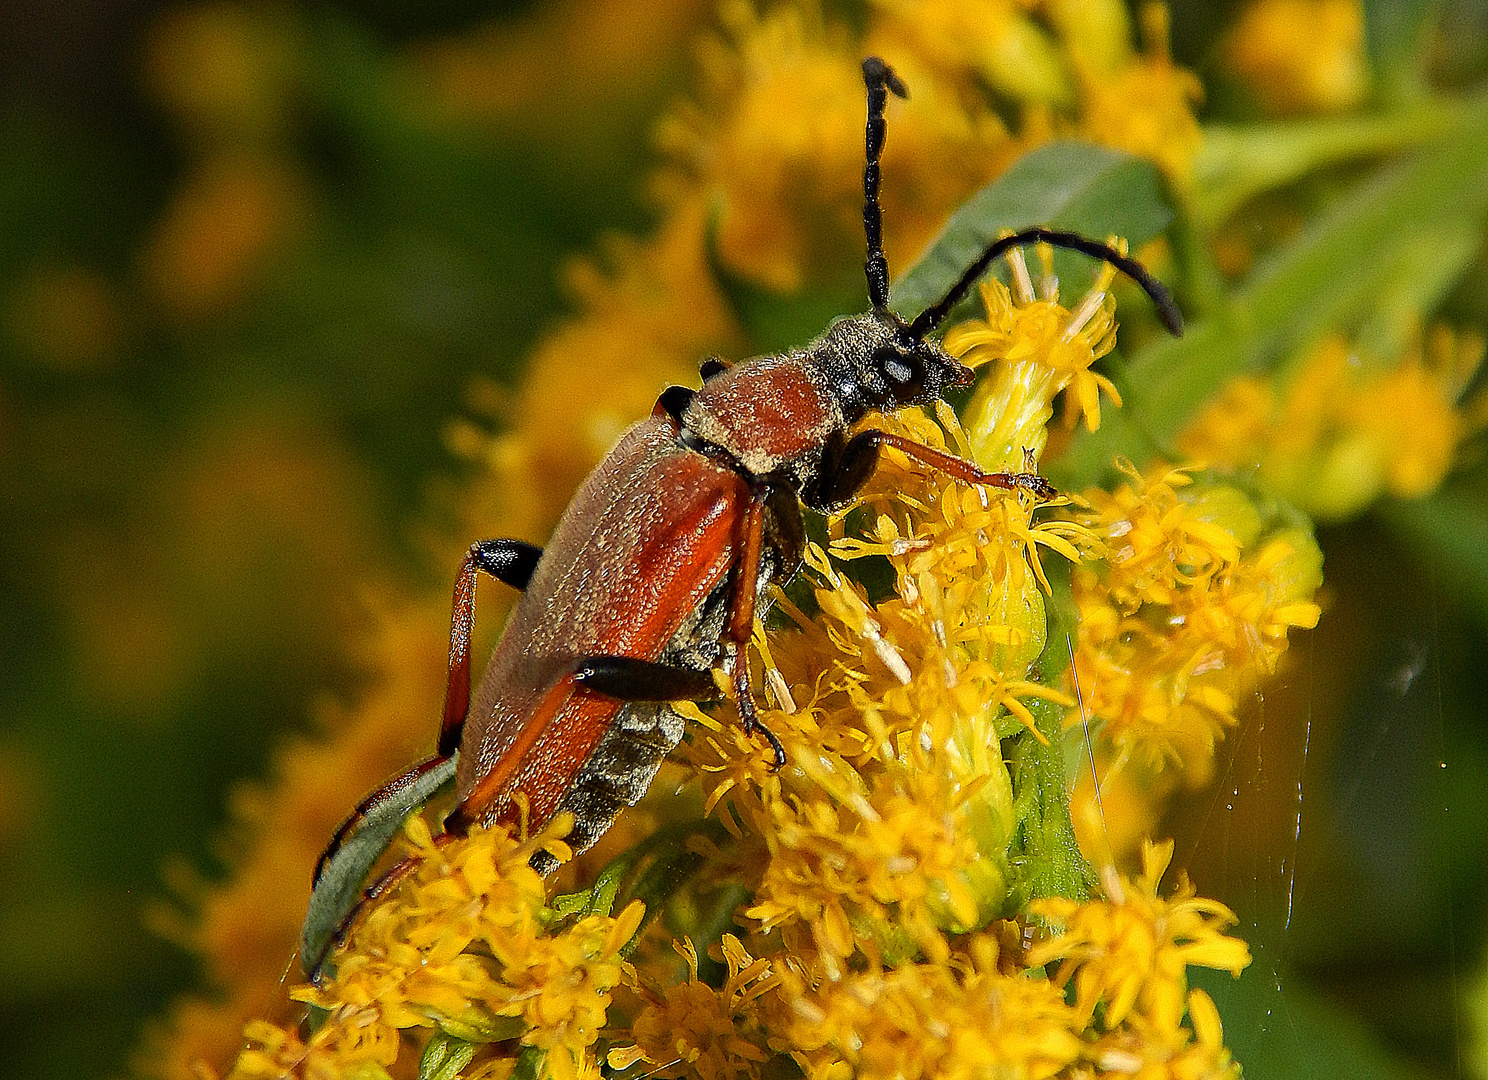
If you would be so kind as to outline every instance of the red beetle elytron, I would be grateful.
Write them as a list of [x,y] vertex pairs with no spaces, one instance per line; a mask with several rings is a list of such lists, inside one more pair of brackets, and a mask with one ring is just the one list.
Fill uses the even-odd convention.
[[[804,547],[800,506],[826,512],[849,503],[871,474],[884,445],[965,482],[1050,496],[1054,491],[1038,474],[989,473],[962,459],[873,428],[849,434],[868,413],[933,402],[945,387],[969,384],[973,374],[927,337],[997,256],[1016,245],[1039,241],[1087,253],[1127,272],[1152,296],[1169,328],[1179,333],[1182,320],[1169,294],[1134,261],[1105,245],[1072,234],[1036,228],[1002,238],[987,247],[942,299],[908,322],[891,311],[878,196],[886,94],[906,95],[904,86],[883,61],[871,57],[863,63],[868,105],[864,205],[870,312],[840,319],[806,347],[729,366],[715,359],[702,364],[702,388],[668,387],[649,416],[629,429],[582,485],[543,550],[511,539],[476,543],[463,561],[455,589],[448,690],[437,754],[371,794],[336,834],[315,876],[370,810],[399,796],[458,751],[455,807],[445,821],[446,833],[460,835],[473,825],[517,824],[522,801],[528,827],[535,829],[561,810],[575,815],[569,845],[581,852],[609,827],[622,807],[638,802],[684,729],[669,701],[714,699],[731,686],[744,727],[768,740],[777,766],[786,760],[779,742],[757,719],[746,649],[756,614],[768,605],[767,586],[793,576]],[[469,646],[476,574],[482,572],[524,591],[471,700]],[[555,860],[539,852],[533,865],[547,873]]]

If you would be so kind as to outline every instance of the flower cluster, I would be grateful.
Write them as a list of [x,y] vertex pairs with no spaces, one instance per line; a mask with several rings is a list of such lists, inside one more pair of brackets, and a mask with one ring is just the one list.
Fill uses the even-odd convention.
[[[1321,582],[1321,553],[1305,520],[1281,507],[1247,497],[1240,489],[1209,476],[1196,480],[1191,471],[1159,469],[1147,477],[1135,472],[1112,492],[1092,488],[1084,494],[1088,507],[1073,516],[1099,543],[1090,550],[1096,558],[1074,570],[1071,592],[1079,613],[1076,647],[1065,684],[1079,704],[1066,715],[1068,725],[1091,724],[1098,733],[1095,769],[1077,776],[1074,804],[1076,827],[1087,850],[1123,858],[1142,839],[1168,795],[1178,787],[1199,787],[1212,776],[1217,742],[1236,721],[1243,702],[1282,663],[1292,628],[1315,626],[1321,613],[1314,596]],[[1099,791],[1091,773],[1102,776]]]
[[[604,1023],[612,992],[626,971],[620,950],[635,936],[645,909],[634,902],[617,916],[590,915],[564,923],[546,905],[545,882],[527,863],[539,847],[564,858],[568,850],[557,837],[563,823],[518,844],[504,829],[482,830],[460,843],[436,845],[421,817],[410,818],[405,872],[357,923],[335,958],[335,974],[318,985],[299,988],[292,996],[326,1011],[323,1021],[308,1039],[260,1022],[245,1033],[254,1047],[242,1054],[231,1076],[239,1080],[264,1080],[289,1074],[309,1076],[378,1075],[399,1060],[403,1029],[438,1027],[468,1042],[493,1043],[509,1039],[540,1052],[546,1075],[565,1080],[593,1074],[592,1047]],[[511,1061],[499,1058],[464,1075],[505,1075]]]
[[607,1060],[610,1067],[623,1070],[643,1061],[652,1067],[650,1075],[696,1075],[705,1080],[727,1080],[753,1074],[755,1067],[772,1056],[765,1042],[765,1028],[761,1014],[761,1001],[779,983],[770,961],[752,958],[735,935],[723,934],[716,958],[725,961],[728,971],[720,987],[699,978],[698,955],[690,939],[673,944],[687,964],[686,979],[667,986],[637,979],[631,988],[640,1003],[629,1028],[635,1044],[611,1048]]
[[1255,469],[1268,488],[1324,520],[1352,517],[1383,494],[1415,499],[1436,489],[1454,463],[1465,440],[1488,426],[1488,399],[1481,395],[1458,404],[1484,359],[1485,343],[1482,335],[1435,326],[1428,334],[1410,333],[1398,355],[1373,363],[1340,334],[1331,334],[1301,355],[1293,370],[1279,378],[1237,377],[1191,422],[1179,443],[1187,454],[1235,470]]
[[1056,984],[1074,983],[1075,1009],[1082,1021],[1101,1032],[1097,1040],[1082,1051],[1103,1070],[1145,1076],[1239,1077],[1240,1071],[1223,1046],[1218,1015],[1211,999],[1201,990],[1187,990],[1187,967],[1196,966],[1228,971],[1236,977],[1251,962],[1247,945],[1223,932],[1237,920],[1223,904],[1195,897],[1191,885],[1181,880],[1174,895],[1163,900],[1157,888],[1172,856],[1172,842],[1143,845],[1141,875],[1125,879],[1109,868],[1103,875],[1105,898],[1082,903],[1060,898],[1033,901],[1029,910],[1053,924],[1055,935],[1031,949],[1027,963],[1040,966],[1058,962]]

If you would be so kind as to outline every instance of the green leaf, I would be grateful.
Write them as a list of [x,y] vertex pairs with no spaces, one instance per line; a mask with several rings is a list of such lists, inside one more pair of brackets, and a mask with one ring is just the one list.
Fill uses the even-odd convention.
[[1460,102],[1433,100],[1379,115],[1334,117],[1239,126],[1205,125],[1203,142],[1195,162],[1191,205],[1194,218],[1203,229],[1216,228],[1247,200],[1264,192],[1296,181],[1315,170],[1352,161],[1394,153],[1435,141],[1464,121],[1464,110]]
[[361,898],[364,879],[400,830],[409,813],[426,802],[444,785],[453,781],[457,758],[452,757],[419,778],[396,798],[374,807],[327,864],[312,894],[302,928],[300,941],[302,969],[312,978],[331,947],[336,933]]
[[536,1046],[523,1046],[518,1054],[515,1067],[512,1074],[513,1080],[537,1080],[542,1075],[547,1051]]
[[983,250],[1005,231],[1047,225],[1102,240],[1115,233],[1136,249],[1164,231],[1174,217],[1159,174],[1150,163],[1114,150],[1076,142],[1056,142],[1030,152],[960,207],[918,263],[893,286],[891,308],[911,318],[943,297]]
[[1424,499],[1390,501],[1382,509],[1383,516],[1391,526],[1429,554],[1432,564],[1440,567],[1453,593],[1472,604],[1481,618],[1488,619],[1488,545],[1483,541],[1488,535],[1488,478],[1480,468],[1475,476],[1456,480]]
[[612,913],[616,896],[623,882],[630,874],[641,853],[638,849],[634,848],[624,852],[603,868],[589,889],[555,896],[549,903],[551,910],[564,917],[581,917],[593,915],[607,916]]
[[1118,379],[1127,407],[1105,411],[1097,433],[1080,432],[1067,454],[1049,468],[1054,482],[1077,489],[1110,475],[1118,454],[1142,463],[1156,452],[1168,453],[1175,436],[1205,400],[1238,373],[1273,368],[1325,332],[1363,321],[1385,296],[1398,308],[1401,288],[1413,289],[1412,298],[1422,315],[1430,311],[1451,281],[1448,275],[1433,274],[1417,279],[1423,256],[1437,251],[1444,263],[1461,258],[1481,233],[1488,195],[1488,103],[1480,100],[1451,132],[1429,148],[1375,171],[1260,266],[1206,317],[1191,324],[1182,339],[1159,339],[1140,353]]
[[477,1048],[473,1044],[454,1037],[442,1030],[436,1030],[426,1046],[419,1065],[418,1080],[456,1080],[461,1070],[465,1068],[473,1058]]

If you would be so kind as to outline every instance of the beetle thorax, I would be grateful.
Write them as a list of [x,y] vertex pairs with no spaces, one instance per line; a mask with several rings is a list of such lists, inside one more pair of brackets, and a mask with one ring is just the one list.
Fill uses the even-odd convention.
[[934,342],[915,338],[901,318],[885,310],[838,319],[823,335],[803,349],[747,360],[708,379],[687,407],[681,419],[687,434],[725,455],[751,476],[789,485],[798,492],[817,471],[823,448],[834,432],[844,432],[873,410],[891,411],[906,405],[933,401],[946,385],[964,385],[972,374]]
[[723,452],[751,476],[785,481],[791,484],[813,470],[827,436],[845,425],[843,415],[810,361],[807,349],[745,361],[707,380],[682,416],[686,432]]

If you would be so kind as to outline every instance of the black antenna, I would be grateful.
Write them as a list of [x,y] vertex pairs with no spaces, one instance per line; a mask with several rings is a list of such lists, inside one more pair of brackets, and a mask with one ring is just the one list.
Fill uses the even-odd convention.
[[879,204],[880,162],[886,127],[884,117],[888,91],[903,99],[908,97],[907,87],[882,59],[870,56],[863,61],[862,70],[867,90],[866,161],[864,172],[864,204],[863,215],[867,248],[865,267],[870,303],[874,309],[886,309],[889,299],[889,275],[887,262],[882,250],[882,212]]
[[[1139,263],[1104,242],[1091,240],[1074,233],[1035,227],[1002,237],[989,245],[939,301],[924,310],[910,324],[911,335],[920,340],[935,329],[999,255],[1014,247],[1037,241],[1083,253],[1111,264],[1132,278],[1152,299],[1166,328],[1176,336],[1182,335],[1183,318],[1169,290],[1149,274]],[[882,59],[873,55],[863,60],[862,69],[867,92],[866,153],[863,214],[867,252],[865,268],[870,303],[875,310],[885,309],[889,301],[889,271],[882,249],[882,212],[878,201],[881,176],[880,162],[886,131],[884,115],[889,91],[902,98],[908,98],[907,87]]]
[[1176,336],[1181,336],[1183,327],[1182,316],[1168,289],[1148,273],[1139,263],[1105,243],[1088,239],[1074,233],[1035,227],[1002,237],[990,244],[962,275],[943,298],[920,313],[910,325],[910,333],[919,340],[934,330],[999,255],[1014,247],[1036,242],[1077,251],[1109,263],[1133,279],[1152,299],[1165,326]]

